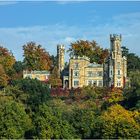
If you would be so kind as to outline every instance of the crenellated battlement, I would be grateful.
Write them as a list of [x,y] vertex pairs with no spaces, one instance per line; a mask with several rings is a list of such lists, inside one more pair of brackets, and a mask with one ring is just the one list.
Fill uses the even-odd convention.
[[122,39],[121,33],[120,35],[116,34],[110,34],[110,40],[113,41],[117,40],[121,41]]

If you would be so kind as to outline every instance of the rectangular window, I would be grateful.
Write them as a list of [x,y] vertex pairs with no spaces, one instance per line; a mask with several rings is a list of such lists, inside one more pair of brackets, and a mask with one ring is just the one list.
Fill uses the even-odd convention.
[[92,71],[88,71],[88,77],[92,77],[93,76],[93,72]]
[[110,72],[110,75],[112,75],[112,69]]
[[88,80],[88,85],[92,85],[92,80]]
[[74,86],[79,86],[79,81],[77,80],[74,81]]
[[73,76],[78,77],[79,75],[79,71],[74,71]]
[[100,87],[104,86],[102,84],[102,81],[98,81],[98,86]]
[[120,69],[120,62],[117,62],[117,68]]
[[121,86],[121,82],[119,81],[117,81],[117,87],[120,87]]
[[102,72],[103,71],[99,71],[98,70],[97,75],[101,77],[103,75]]

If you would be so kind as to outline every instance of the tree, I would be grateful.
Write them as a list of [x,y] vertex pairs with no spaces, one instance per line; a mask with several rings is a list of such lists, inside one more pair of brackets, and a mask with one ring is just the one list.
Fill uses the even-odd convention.
[[0,63],[0,87],[4,87],[8,84],[8,80],[9,78],[6,74],[4,69],[2,65]]
[[27,97],[28,97],[26,101],[26,104],[31,107],[32,110],[35,111],[36,111],[36,110],[40,104],[47,102],[50,98],[50,90],[47,84],[43,83],[40,81],[36,79],[27,79],[29,78],[25,79],[17,80],[13,81],[13,86],[17,86],[19,90],[23,91],[26,95],[27,93]]
[[118,104],[123,102],[124,98],[123,94],[123,90],[118,88],[114,88],[109,91],[108,92],[106,96],[105,98],[104,96],[104,101],[102,106],[102,110],[104,108],[108,108],[108,107],[117,103],[118,103]]
[[108,57],[108,53],[109,54],[107,49],[104,49],[99,46],[95,41],[91,41],[91,42],[87,40],[86,41],[82,40],[79,40],[79,41],[72,43],[71,44],[71,48],[67,51],[70,52],[70,55],[81,56],[79,57],[85,56],[89,57],[91,62],[102,63],[100,64],[104,63],[105,59]]
[[50,56],[52,63],[51,71],[52,70],[53,70],[55,66],[59,65],[58,64],[58,60],[57,56],[51,55],[51,58]]
[[60,75],[57,67],[56,65],[53,69],[51,74],[49,78],[49,83],[50,83],[52,87],[61,87],[62,85],[62,80],[60,79]]
[[0,138],[3,139],[23,139],[25,135],[26,132],[30,129],[31,129],[32,125],[31,126],[31,121],[28,115],[26,114],[25,109],[23,105],[12,100],[7,99],[3,96],[0,96],[0,128]]
[[122,51],[122,56],[123,56],[127,57],[129,53],[129,49],[125,46],[123,46],[121,47]]
[[129,75],[131,87],[125,90],[124,91],[124,95],[125,101],[124,103],[125,107],[130,108],[136,108],[134,107],[138,108],[139,107],[140,95],[140,71],[136,70],[138,71],[133,71],[129,72]]
[[53,108],[46,106],[48,105],[43,104],[39,106],[38,114],[37,112],[35,118],[34,122],[36,127],[35,130],[35,134],[34,138],[45,139],[67,139],[76,138],[74,137],[75,135],[74,129],[68,122],[68,121],[63,119],[62,116],[62,112],[57,108]]
[[125,110],[122,106],[116,104],[107,109],[107,111],[103,112],[99,117],[96,126],[97,129],[94,130],[99,133],[98,138],[96,134],[96,138],[111,139],[139,139],[140,137],[140,125],[135,118],[135,113],[134,113],[130,111]]
[[72,111],[70,115],[70,113],[65,116],[65,120],[66,118],[72,126],[75,128],[76,134],[77,134],[79,138],[84,139],[92,138],[92,134],[94,129],[95,121],[96,120],[95,117],[95,112],[91,109],[84,109],[74,108],[73,113]]
[[4,69],[6,74],[10,75],[12,70],[13,70],[13,66],[15,62],[15,59],[12,53],[8,51],[8,49],[1,46],[0,47],[0,63],[3,67]]
[[140,57],[139,57],[133,53],[129,53],[127,56],[128,72],[131,71],[140,70]]
[[30,42],[28,43],[27,44],[23,46],[24,54],[24,63],[27,69],[30,70],[49,70],[51,67],[51,63],[53,62],[51,62],[49,53],[45,51],[47,50],[43,49],[41,45],[37,45],[33,42]]
[[20,61],[16,61],[14,65],[13,66],[13,67],[17,73],[23,72],[23,71],[25,68],[24,64],[22,64],[24,63]]

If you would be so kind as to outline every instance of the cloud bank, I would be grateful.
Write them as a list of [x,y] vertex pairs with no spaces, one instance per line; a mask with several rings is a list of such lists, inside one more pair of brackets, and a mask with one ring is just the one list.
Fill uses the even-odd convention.
[[[140,41],[140,14],[139,12],[137,13],[131,13],[119,15],[112,18],[105,24],[95,25],[91,23],[89,26],[82,26],[82,27],[74,25],[75,26],[70,26],[62,24],[49,25],[43,26],[22,27],[6,28],[0,28],[0,45],[1,45],[8,48],[8,49],[12,51],[17,60],[21,60],[23,59],[22,54],[23,56],[22,46],[28,42],[33,41],[37,43],[37,44],[41,44],[50,54],[56,55],[56,45],[59,44],[64,44],[66,47],[66,51],[69,47],[70,43],[75,41],[79,39],[95,40],[98,44],[104,48],[110,48],[109,35],[113,33],[118,34],[122,34],[122,45],[123,45],[127,46],[130,50],[130,51],[135,53],[140,56],[140,51],[139,47]],[[66,55],[66,60],[68,60],[68,55]]]

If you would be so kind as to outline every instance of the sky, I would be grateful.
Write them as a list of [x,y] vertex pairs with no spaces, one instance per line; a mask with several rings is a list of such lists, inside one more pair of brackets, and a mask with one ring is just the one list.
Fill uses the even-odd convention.
[[[110,34],[122,34],[122,46],[127,46],[131,52],[135,53],[140,56],[140,1],[115,1],[117,2],[110,1],[106,2],[106,1],[60,1],[0,1],[0,45],[7,48],[12,51],[17,60],[23,60],[23,53],[22,46],[28,42],[33,41],[37,44],[41,44],[43,48],[44,48],[52,55],[56,55],[56,48],[57,44],[64,44],[66,49],[70,48],[70,44],[80,39],[92,41],[95,40],[101,47],[106,48],[110,48]],[[68,54],[66,54],[65,60],[68,61]]]

